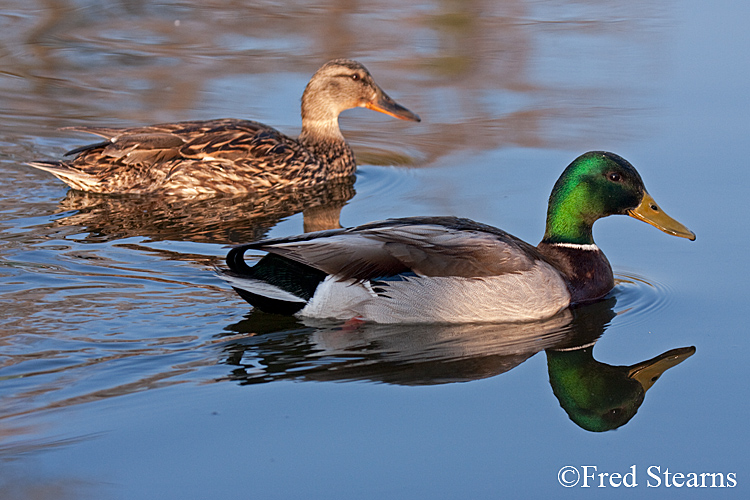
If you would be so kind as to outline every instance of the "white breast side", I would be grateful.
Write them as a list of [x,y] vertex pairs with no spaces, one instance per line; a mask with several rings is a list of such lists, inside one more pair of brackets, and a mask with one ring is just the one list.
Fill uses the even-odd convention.
[[570,297],[566,284],[555,269],[540,260],[531,270],[519,273],[511,273],[500,276],[471,278],[451,277],[408,277],[401,281],[385,282],[381,287],[386,291],[381,295],[375,294],[368,285],[327,279],[319,286],[314,298],[299,314],[304,316],[348,319],[358,316],[370,321],[382,323],[426,323],[513,322],[538,320],[551,317],[570,305]]

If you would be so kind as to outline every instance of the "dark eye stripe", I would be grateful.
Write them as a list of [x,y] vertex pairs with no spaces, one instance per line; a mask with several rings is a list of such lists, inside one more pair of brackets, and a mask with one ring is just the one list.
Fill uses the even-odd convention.
[[354,81],[358,81],[362,79],[361,75],[357,73],[352,73],[354,74],[340,74],[335,76],[341,78],[346,78],[350,79]]

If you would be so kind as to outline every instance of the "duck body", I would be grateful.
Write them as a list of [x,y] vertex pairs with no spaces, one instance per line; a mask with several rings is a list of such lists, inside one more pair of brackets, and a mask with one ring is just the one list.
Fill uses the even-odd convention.
[[[612,153],[590,152],[576,159],[563,174],[551,193],[545,238],[535,247],[495,227],[456,217],[417,217],[385,220],[347,229],[324,231],[286,238],[265,240],[236,247],[226,256],[229,269],[221,275],[247,301],[266,311],[321,318],[358,319],[384,323],[411,323],[518,322],[549,318],[571,305],[600,300],[615,286],[611,266],[591,236],[591,226],[597,218],[623,212],[648,222],[671,234],[694,239],[694,234],[662,212],[646,192],[639,175],[627,161]],[[269,252],[253,267],[247,266],[243,254],[250,249]]]
[[71,162],[33,162],[33,166],[52,173],[77,190],[109,194],[126,192],[130,194],[162,193],[168,195],[233,194],[258,192],[281,188],[307,188],[332,179],[353,175],[356,168],[353,152],[345,140],[306,144],[258,122],[234,119],[180,122],[125,129],[82,127],[70,129],[103,136],[106,141],[82,147],[68,153],[78,156]]
[[169,123],[133,128],[73,127],[67,129],[99,135],[107,140],[68,151],[65,156],[76,156],[71,160],[30,162],[31,166],[50,172],[75,189],[99,193],[110,193],[185,195],[238,194],[281,189],[302,189],[354,174],[356,167],[354,155],[339,129],[338,116],[343,110],[355,107],[366,107],[404,120],[419,121],[418,116],[399,105],[384,93],[361,63],[339,58],[329,62],[316,72],[305,90],[302,100],[302,132],[298,138],[289,137],[269,126],[250,120],[223,119]]
[[[499,321],[524,321],[549,317],[570,305],[571,296],[562,275],[534,247],[499,229],[469,220],[452,217],[412,217],[371,223],[353,228],[325,231],[288,238],[272,239],[237,247],[230,251],[228,262],[232,273],[223,276],[250,303],[265,302],[261,308],[273,312],[295,313],[307,317],[347,319],[358,317],[380,323],[401,323]],[[244,252],[251,249],[270,252],[252,269],[244,263]]]

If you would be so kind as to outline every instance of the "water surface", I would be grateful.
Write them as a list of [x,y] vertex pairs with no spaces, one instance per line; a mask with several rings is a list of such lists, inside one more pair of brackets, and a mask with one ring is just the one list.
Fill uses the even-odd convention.
[[[561,487],[557,472],[565,466],[596,465],[599,471],[627,473],[636,465],[638,486],[596,488],[606,494],[639,497],[654,491],[661,498],[748,496],[745,357],[749,347],[744,316],[747,237],[745,159],[749,157],[747,93],[750,7],[739,1],[673,3],[536,1],[399,3],[229,2],[96,2],[62,0],[51,2],[8,2],[0,16],[0,371],[0,488],[3,498],[525,498],[577,496],[594,488]],[[296,233],[338,219],[346,226],[399,215],[459,215],[496,225],[534,244],[541,238],[548,194],[559,174],[573,158],[590,149],[614,150],[639,168],[650,194],[671,214],[698,234],[697,242],[673,238],[629,218],[613,217],[596,223],[595,238],[615,268],[618,284],[608,301],[535,324],[420,327],[312,323],[255,312],[215,276],[229,244]],[[259,120],[293,135],[299,128],[299,98],[312,72],[333,56],[360,59],[389,94],[424,118],[419,125],[360,110],[345,111],[340,122],[361,163],[356,181],[297,198],[178,200],[155,197],[106,197],[74,192],[51,176],[23,165],[24,161],[55,158],[92,138],[58,128],[84,125],[123,126],[191,119],[234,117]],[[561,366],[582,362],[610,374],[608,394],[623,392],[622,369],[664,354],[682,357],[644,396],[633,389],[636,412],[614,430],[594,432],[575,422],[558,381]],[[648,487],[650,466],[682,472],[737,474],[733,488]]]

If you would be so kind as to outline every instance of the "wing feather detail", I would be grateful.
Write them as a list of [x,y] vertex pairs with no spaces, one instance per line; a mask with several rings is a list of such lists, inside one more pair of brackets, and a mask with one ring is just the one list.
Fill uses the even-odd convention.
[[321,270],[341,280],[361,281],[400,274],[411,271],[418,275],[434,277],[486,277],[527,271],[543,258],[534,247],[497,228],[454,217],[416,217],[405,219],[392,219],[347,229],[311,233],[297,237],[261,241],[243,246],[244,250],[253,248],[276,254]]

